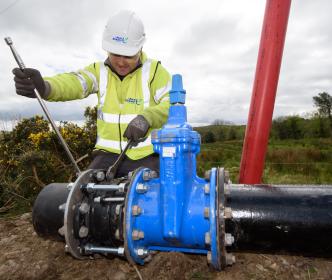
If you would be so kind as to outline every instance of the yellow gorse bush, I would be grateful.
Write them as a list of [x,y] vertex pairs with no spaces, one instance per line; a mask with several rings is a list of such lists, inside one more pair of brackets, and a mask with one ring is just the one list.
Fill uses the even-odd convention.
[[50,132],[47,132],[43,131],[45,132],[31,133],[30,133],[29,137],[28,135],[28,139],[32,142],[35,147],[39,147],[43,141],[50,139]]

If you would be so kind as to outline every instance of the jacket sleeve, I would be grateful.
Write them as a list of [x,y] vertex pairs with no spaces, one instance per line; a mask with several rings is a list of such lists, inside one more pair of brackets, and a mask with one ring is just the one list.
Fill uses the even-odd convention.
[[171,76],[163,66],[158,62],[155,74],[150,83],[150,91],[151,93],[150,106],[144,110],[142,114],[149,123],[151,128],[161,128],[164,123],[166,123],[168,116],[170,104],[169,95],[169,91],[171,87]]
[[99,87],[98,83],[99,79],[99,63],[94,63],[82,69],[75,72],[64,73],[56,75],[52,77],[44,77],[44,80],[50,83],[51,91],[47,99],[49,101],[65,101],[85,98],[91,94],[99,92]]

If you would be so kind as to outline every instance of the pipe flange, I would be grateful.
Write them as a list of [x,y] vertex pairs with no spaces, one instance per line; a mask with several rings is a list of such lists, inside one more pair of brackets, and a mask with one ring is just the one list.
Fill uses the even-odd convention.
[[225,219],[224,217],[225,203],[225,172],[224,168],[218,168],[217,173],[217,190],[216,194],[217,214],[217,237],[219,256],[219,265],[220,265],[219,269],[224,269],[227,265],[227,260],[226,255],[227,257],[226,244]]
[[79,205],[82,201],[84,199],[84,195],[81,190],[81,185],[89,183],[91,180],[91,176],[95,170],[90,169],[81,173],[81,174],[73,184],[67,199],[64,216],[64,231],[66,246],[66,251],[76,258],[81,259],[85,258],[81,253],[80,240],[75,237],[74,232],[74,219],[75,213],[78,209]]
[[211,266],[219,271],[221,268],[221,253],[219,249],[219,241],[218,228],[219,228],[217,211],[218,207],[217,199],[218,191],[218,183],[217,185],[218,177],[218,173],[216,168],[212,168],[210,175],[210,188],[209,205],[210,211],[209,215],[210,223],[210,232],[209,230],[211,240],[210,241],[210,256],[207,257]]
[[[144,258],[148,256],[149,254],[148,250],[144,246],[142,238],[137,239],[133,238],[133,234],[132,234],[135,229],[135,224],[134,226],[135,219],[139,218],[140,215],[133,215],[132,211],[138,207],[135,203],[135,199],[138,193],[137,194],[136,188],[138,184],[144,184],[143,173],[150,170],[142,167],[135,170],[131,177],[131,179],[126,196],[125,204],[123,224],[124,234],[124,244],[125,254],[129,262],[133,264],[138,263],[142,265],[145,263]],[[138,213],[141,214],[141,212]]]

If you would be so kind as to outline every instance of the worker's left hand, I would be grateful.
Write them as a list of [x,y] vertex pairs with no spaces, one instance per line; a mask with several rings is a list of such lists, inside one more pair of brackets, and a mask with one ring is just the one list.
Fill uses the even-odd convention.
[[127,138],[127,139],[131,139],[136,142],[137,141],[145,136],[150,126],[146,119],[141,115],[139,115],[133,119],[128,125],[126,130],[125,131],[123,136]]

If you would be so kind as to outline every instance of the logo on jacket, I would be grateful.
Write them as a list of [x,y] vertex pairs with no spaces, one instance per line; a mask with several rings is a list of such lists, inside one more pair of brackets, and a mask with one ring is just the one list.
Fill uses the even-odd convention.
[[128,37],[117,36],[113,36],[112,39],[113,40],[120,43],[126,44],[128,40]]
[[135,104],[138,105],[142,104],[143,99],[128,98],[124,101],[131,104]]

